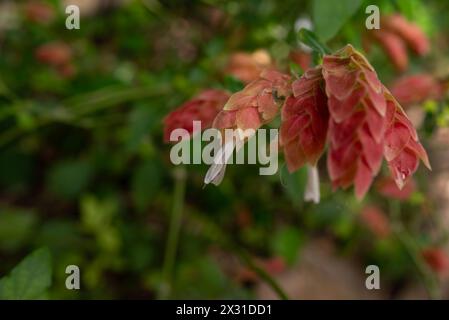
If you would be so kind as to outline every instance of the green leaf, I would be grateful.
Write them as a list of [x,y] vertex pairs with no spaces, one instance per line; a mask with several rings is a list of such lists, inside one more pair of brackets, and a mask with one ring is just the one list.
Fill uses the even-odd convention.
[[37,222],[37,216],[33,212],[17,209],[2,209],[0,212],[0,249],[10,252],[15,251],[24,245],[27,239],[29,239]]
[[315,28],[315,31],[319,38],[326,42],[335,36],[348,19],[355,13],[360,6],[362,2],[361,0],[340,0],[336,1],[320,0],[315,0],[313,3],[313,9],[312,16]]
[[78,196],[87,186],[91,177],[92,169],[89,163],[85,161],[66,161],[58,164],[53,168],[48,177],[48,187],[51,192],[62,197],[72,199]]
[[46,297],[47,291],[51,284],[51,276],[52,272],[50,251],[46,248],[42,248],[35,251],[27,257],[15,267],[7,277],[0,279],[0,299],[16,300],[23,299],[42,299]]
[[144,210],[158,192],[161,182],[161,168],[158,164],[156,160],[152,159],[152,160],[142,164],[135,170],[133,175],[132,182],[132,194],[133,200],[139,210]]
[[117,218],[118,204],[115,197],[107,197],[99,199],[91,195],[86,195],[81,198],[81,221],[84,228],[96,236],[99,247],[103,250],[108,252],[108,254],[115,253],[118,251],[121,245],[121,238],[117,228],[115,226],[115,222]]
[[272,247],[273,252],[277,255],[282,257],[290,265],[295,263],[298,256],[299,250],[304,241],[303,236],[296,228],[290,227],[286,227],[276,232],[273,238]]
[[238,79],[233,76],[229,75],[227,75],[224,80],[224,88],[227,90],[231,92],[236,92],[241,90],[244,88],[244,84]]
[[323,55],[331,53],[330,49],[318,39],[318,37],[311,31],[303,28],[299,30],[298,37],[299,35],[299,40],[316,52],[323,56]]
[[289,173],[286,164],[280,169],[280,175],[281,183],[286,190],[287,194],[295,206],[300,206],[303,202],[304,193],[307,180],[307,169],[305,166],[301,168],[293,173]]

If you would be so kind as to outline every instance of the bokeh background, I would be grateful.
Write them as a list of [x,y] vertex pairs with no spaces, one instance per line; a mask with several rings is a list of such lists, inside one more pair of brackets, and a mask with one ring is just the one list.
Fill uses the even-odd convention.
[[[91,299],[246,298],[337,299],[370,299],[449,298],[448,258],[449,198],[449,106],[447,81],[449,73],[449,1],[377,1],[382,19],[397,13],[410,23],[410,32],[420,30],[431,50],[416,54],[406,41],[368,32],[365,25],[367,1],[250,0],[246,1],[192,0],[126,0],[0,1],[0,298]],[[320,163],[322,200],[318,205],[302,201],[307,175],[305,169],[289,175],[281,155],[278,175],[260,177],[257,165],[229,166],[222,185],[202,187],[206,165],[173,166],[169,158],[170,145],[163,142],[163,120],[166,115],[206,87],[236,91],[255,78],[263,67],[275,65],[280,70],[297,73],[314,63],[314,56],[297,39],[300,27],[310,28],[334,51],[349,43],[366,54],[384,83],[393,90],[414,123],[431,159],[432,173],[421,166],[414,178],[401,192],[393,186],[385,167],[363,201],[356,201],[352,190],[332,191],[323,159]],[[71,3],[80,6],[82,27],[77,31],[65,29],[65,7]],[[365,289],[365,268],[372,263],[380,267],[381,290]],[[66,265],[78,265],[81,272],[81,290],[66,290]]]

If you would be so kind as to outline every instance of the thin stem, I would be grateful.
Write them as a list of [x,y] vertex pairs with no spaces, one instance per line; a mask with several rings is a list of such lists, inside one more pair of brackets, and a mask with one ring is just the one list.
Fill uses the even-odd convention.
[[102,110],[119,106],[123,103],[156,96],[165,95],[169,92],[169,88],[165,86],[163,87],[156,87],[150,88],[142,85],[142,87],[124,88],[115,87],[100,89],[89,93],[77,95],[61,102],[61,108],[66,111],[70,118],[62,119],[45,117],[36,119],[33,129],[29,130],[25,130],[18,127],[13,127],[6,131],[0,134],[0,148],[4,147],[14,142],[22,137],[50,124],[54,122],[64,122],[68,124],[72,124],[81,118]]
[[278,296],[281,300],[289,300],[288,296],[274,278],[256,263],[248,253],[233,242],[227,234],[222,231],[220,227],[216,225],[213,221],[202,215],[198,215],[190,212],[189,219],[195,229],[197,230],[199,225],[202,234],[225,249],[230,251],[236,255],[246,266],[259,276],[259,278],[267,284]]
[[173,272],[175,263],[179,237],[181,227],[183,208],[184,204],[186,175],[185,168],[177,168],[174,173],[175,179],[175,185],[173,197],[173,204],[170,222],[170,227],[164,257],[164,261],[162,273],[163,277],[163,282],[160,288],[159,295],[159,299],[166,299],[171,295]]
[[261,278],[266,284],[270,286],[273,291],[277,294],[280,299],[285,300],[289,300],[288,296],[277,282],[262,268],[258,266],[247,252],[240,248],[235,246],[229,246],[235,254],[239,257],[241,261]]
[[401,213],[400,205],[399,201],[395,200],[389,200],[389,206],[392,219],[392,226],[393,232],[402,245],[409,255],[416,267],[426,288],[431,299],[441,299],[441,293],[438,287],[438,284],[433,275],[420,255],[420,251],[418,246],[413,239],[407,232],[401,221],[400,213]]

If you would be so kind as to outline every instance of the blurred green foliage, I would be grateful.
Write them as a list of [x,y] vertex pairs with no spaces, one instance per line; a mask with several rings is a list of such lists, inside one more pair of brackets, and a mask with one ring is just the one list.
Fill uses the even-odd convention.
[[[28,21],[20,5],[13,6],[14,24],[0,30],[0,276],[0,298],[114,299],[119,298],[157,298],[165,281],[162,270],[174,198],[174,167],[169,160],[170,146],[162,143],[162,121],[167,114],[203,88],[225,88],[234,92],[242,88],[242,82],[222,73],[229,55],[237,51],[249,51],[266,48],[279,67],[287,67],[290,49],[299,49],[300,41],[336,50],[348,42],[362,50],[366,1],[247,0],[243,1],[195,0],[196,1],[135,1],[82,16],[80,30],[70,31],[64,28],[65,16],[59,1],[47,1],[53,6],[56,17],[49,25]],[[240,282],[222,260],[231,261],[238,255],[225,244],[232,242],[245,249],[255,258],[281,257],[291,269],[301,261],[302,248],[315,237],[326,237],[334,242],[340,254],[366,262],[382,265],[382,271],[394,287],[420,275],[403,245],[394,238],[378,239],[359,221],[360,210],[367,204],[376,204],[389,213],[389,201],[373,190],[361,204],[356,201],[351,191],[333,191],[328,180],[322,178],[322,203],[315,205],[302,201],[308,172],[304,169],[290,175],[281,162],[279,174],[268,177],[257,175],[257,166],[230,166],[221,187],[203,187],[204,165],[188,166],[183,215],[170,298],[255,298],[253,287]],[[378,1],[382,13],[398,11],[414,21],[438,44],[429,58],[412,60],[411,71],[424,70],[447,55],[448,2],[443,1]],[[429,212],[432,208],[424,193],[428,176],[420,171],[415,200],[400,204],[408,234],[422,235],[424,221],[420,211]],[[36,58],[36,50],[42,45],[54,41],[64,42],[71,47],[74,75],[67,76]],[[375,48],[368,56],[385,83],[397,77],[382,51]],[[448,121],[448,104],[443,107],[427,105],[429,134]],[[81,271],[81,290],[70,291],[65,288],[65,266],[77,264]],[[305,31],[300,36],[294,26],[298,18],[310,18],[318,37]],[[432,238],[415,236],[420,247],[432,243]]]

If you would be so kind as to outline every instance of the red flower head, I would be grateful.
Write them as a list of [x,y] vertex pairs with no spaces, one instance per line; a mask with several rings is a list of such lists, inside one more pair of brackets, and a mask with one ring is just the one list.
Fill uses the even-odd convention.
[[259,78],[246,86],[243,90],[232,95],[214,120],[213,127],[220,129],[238,129],[237,143],[230,141],[222,145],[205,177],[205,183],[218,184],[222,180],[226,165],[235,148],[243,145],[248,137],[247,132],[241,132],[250,129],[255,130],[274,119],[283,100],[282,121],[280,131],[280,142],[284,149],[288,169],[292,172],[305,164],[309,164],[309,181],[305,195],[307,200],[319,201],[319,185],[316,164],[323,152],[327,141],[329,145],[327,161],[328,172],[334,188],[347,188],[354,184],[356,197],[362,199],[372,183],[373,179],[380,169],[384,157],[387,161],[389,169],[398,188],[402,189],[409,178],[417,169],[420,158],[430,170],[428,155],[419,141],[416,131],[400,105],[379,80],[375,71],[363,55],[354,49],[350,44],[334,54],[324,56],[322,66],[310,69],[299,79],[291,83],[289,76],[272,70],[263,71]]
[[259,78],[259,76],[263,69],[269,67],[272,63],[271,58],[267,51],[263,50],[258,50],[251,54],[243,52],[239,52],[232,54],[227,65],[226,72],[232,75],[246,84]]
[[292,50],[289,54],[289,56],[290,60],[298,65],[303,69],[301,70],[306,70],[310,68],[312,65],[312,58],[311,54],[306,52],[299,49],[295,49],[297,50]]
[[403,71],[407,69],[408,63],[407,46],[411,48],[415,53],[421,56],[426,55],[430,49],[429,42],[426,36],[418,26],[408,21],[402,16],[398,14],[383,17],[381,23],[381,29],[373,30],[367,33],[367,35],[364,39],[364,45],[368,51],[372,40],[374,40],[380,44],[398,71]]
[[53,42],[42,45],[36,49],[35,54],[36,57],[40,62],[57,67],[69,64],[72,58],[72,51],[70,47],[66,43],[60,42]]
[[380,238],[388,237],[391,233],[391,229],[389,221],[387,217],[383,211],[378,208],[374,206],[367,206],[362,209],[361,216],[361,220],[364,225],[371,230],[374,234]]
[[426,36],[420,28],[415,24],[408,21],[402,16],[398,14],[396,14],[389,16],[385,17],[382,22],[384,27],[394,32],[402,38],[410,47],[415,53],[422,56],[427,54],[430,49],[429,42]]
[[329,173],[334,187],[341,187],[346,188],[354,184],[357,197],[362,198],[369,188],[374,177],[380,169],[383,152],[383,140],[386,127],[386,102],[384,96],[384,90],[373,68],[363,56],[349,45],[333,55],[324,56],[323,65],[323,74],[325,81],[330,115],[329,132],[330,149],[327,160]]
[[170,135],[172,131],[179,128],[186,129],[191,134],[193,134],[193,120],[201,121],[202,130],[211,127],[213,121],[231,95],[227,91],[211,89],[202,92],[191,100],[187,102],[169,114],[164,120],[164,142],[170,142]]
[[444,90],[443,85],[436,79],[432,76],[427,74],[417,74],[415,75],[403,77],[399,79],[393,84],[391,88],[391,92],[393,95],[401,105],[406,106],[423,102],[428,99],[439,99],[442,97]]
[[377,191],[382,195],[386,197],[401,200],[406,200],[410,198],[410,197],[416,189],[416,184],[414,180],[410,179],[406,185],[400,190],[394,180],[390,177],[385,177],[378,181],[376,185]]
[[437,248],[427,248],[422,251],[422,255],[427,264],[429,265],[431,269],[437,273],[442,274],[446,273],[448,271],[449,267],[449,258],[445,251],[441,249]]
[[408,56],[406,47],[404,41],[398,35],[387,30],[381,30],[383,29],[374,31],[372,35],[374,39],[378,42],[385,52],[397,70],[402,72],[406,70],[408,66]]
[[260,78],[247,85],[243,90],[232,95],[224,107],[222,112],[220,112],[214,122],[214,127],[218,129],[232,128],[236,128],[244,130],[249,129],[257,129],[264,124],[272,121],[279,111],[280,98],[284,98],[288,95],[290,90],[289,85],[289,76],[273,70],[266,70],[261,73]]
[[225,171],[226,165],[234,149],[238,150],[252,133],[245,132],[247,129],[252,130],[256,130],[266,123],[272,121],[277,114],[282,100],[290,94],[290,77],[273,70],[265,70],[261,73],[260,78],[247,85],[243,90],[232,95],[222,110],[217,116],[212,127],[219,129],[236,129],[240,134],[236,141],[227,141],[222,147],[216,156],[216,159],[209,169],[204,180],[206,184],[211,183],[218,185],[222,180]]
[[379,171],[383,155],[386,159],[393,177],[398,187],[402,188],[407,180],[416,170],[421,159],[428,168],[430,167],[426,152],[418,140],[416,131],[403,110],[388,90],[380,83],[374,70],[367,60],[349,44],[334,55],[325,56],[323,63],[323,74],[325,81],[330,115],[329,134],[330,151],[328,157],[328,170],[334,187],[348,187],[354,183],[357,198],[362,198],[369,188],[375,175]]
[[29,20],[33,22],[44,24],[49,24],[54,20],[55,16],[55,12],[54,8],[50,5],[44,2],[40,1],[28,1],[24,6],[25,17]]
[[401,107],[388,90],[385,87],[385,97],[387,100],[387,129],[385,133],[385,138],[384,155],[389,167],[391,173],[397,185],[400,189],[404,186],[408,179],[417,169],[419,164],[420,158],[427,168],[431,169],[427,154],[425,150],[418,139],[417,132]]
[[323,89],[324,84],[321,67],[318,67],[313,69],[309,69],[301,78],[293,82],[292,87],[293,95],[287,98],[283,107],[282,114],[282,123],[280,129],[280,142],[283,147],[288,168],[291,173],[307,163],[315,166],[318,160],[323,153],[326,141],[329,114],[327,108],[327,98]]

